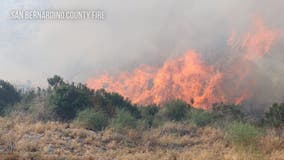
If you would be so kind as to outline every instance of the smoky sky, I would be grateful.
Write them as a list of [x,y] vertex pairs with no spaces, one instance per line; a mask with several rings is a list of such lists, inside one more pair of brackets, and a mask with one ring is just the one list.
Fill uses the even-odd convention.
[[[56,74],[60,75],[69,81],[84,82],[89,78],[106,72],[115,73],[121,71],[130,70],[142,64],[159,66],[167,59],[193,49],[202,54],[205,60],[210,61],[211,57],[218,57],[226,52],[227,40],[233,29],[241,33],[247,29],[253,16],[258,15],[263,18],[266,25],[275,28],[284,28],[284,20],[282,16],[284,12],[284,0],[210,0],[181,0],[177,1],[169,0],[146,0],[142,1],[124,0],[120,1],[110,0],[28,0],[8,0],[0,3],[0,35],[0,78],[16,82],[24,82],[29,79],[36,85],[46,86],[46,78]],[[13,9],[34,9],[91,10],[100,9],[105,11],[106,17],[103,21],[18,21],[9,19],[9,11]],[[282,67],[283,53],[283,39],[273,47],[271,56],[263,62],[258,63],[260,69],[274,75],[283,75]]]

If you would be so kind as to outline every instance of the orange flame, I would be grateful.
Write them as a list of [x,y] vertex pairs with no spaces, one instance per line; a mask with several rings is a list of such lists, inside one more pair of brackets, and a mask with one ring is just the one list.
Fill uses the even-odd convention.
[[251,75],[254,65],[252,61],[268,54],[273,43],[279,36],[279,32],[266,28],[260,18],[255,18],[253,27],[253,31],[246,34],[241,38],[237,38],[236,32],[232,32],[231,36],[228,41],[228,43],[231,47],[233,52],[237,52],[238,54],[226,68],[219,68],[215,66],[206,64],[202,59],[201,55],[193,50],[189,51],[182,56],[167,60],[160,68],[157,68],[145,65],[141,65],[132,72],[124,72],[117,76],[112,76],[105,74],[98,78],[92,78],[87,81],[87,86],[94,89],[103,88],[109,91],[117,92],[130,99],[135,103],[146,104],[160,104],[173,99],[181,99],[189,103],[193,97],[195,107],[206,108],[210,107],[214,103],[221,103],[219,102],[240,104],[245,100],[249,98],[253,95],[251,88],[253,88],[256,82]]
[[268,54],[272,46],[272,45],[281,34],[281,32],[279,31],[272,30],[268,28],[265,26],[263,21],[260,17],[256,16],[253,18],[252,32],[248,32],[248,33],[243,35],[242,38],[237,39],[236,34],[236,32],[232,32],[230,37],[228,41],[228,43],[231,47],[240,48],[245,50],[244,58],[248,60],[253,60],[261,58],[267,54]]

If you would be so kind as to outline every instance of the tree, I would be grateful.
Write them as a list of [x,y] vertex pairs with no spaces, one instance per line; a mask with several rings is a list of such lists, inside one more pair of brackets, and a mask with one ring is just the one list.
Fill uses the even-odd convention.
[[111,93],[107,92],[103,89],[95,91],[90,89],[85,85],[80,83],[76,85],[75,83],[68,83],[64,82],[62,78],[58,76],[54,76],[53,78],[49,78],[48,80],[50,92],[51,92],[49,100],[52,105],[51,109],[54,114],[61,120],[65,121],[69,121],[75,118],[77,112],[87,108],[92,108],[98,111],[102,111],[110,117],[114,117],[117,113],[116,114],[117,109],[122,109],[129,112],[132,116],[136,118],[140,118],[141,116],[137,106],[131,104],[131,102],[120,95],[116,93]]
[[52,78],[48,78],[47,82],[48,80],[48,82],[51,87],[56,87],[60,85],[64,84],[64,83],[63,79],[59,76],[58,75],[54,75]]
[[82,84],[78,84],[77,86],[72,83],[73,84],[65,83],[60,77],[54,76],[53,78],[49,79],[48,80],[50,85],[54,86],[54,88],[50,97],[49,96],[49,100],[52,105],[51,109],[52,111],[57,117],[58,118],[63,121],[69,121],[75,118],[76,115],[78,111],[82,110],[92,105],[91,100],[92,94],[93,96],[93,91],[89,89],[84,85]]
[[265,120],[267,123],[272,125],[273,126],[277,127],[284,126],[284,103],[278,104],[277,103],[273,104],[269,109],[268,112],[265,113]]
[[10,105],[12,105],[20,101],[21,97],[20,99],[20,95],[19,93],[14,86],[10,84],[10,83],[3,80],[0,80],[0,112],[2,115],[5,108],[6,107]]

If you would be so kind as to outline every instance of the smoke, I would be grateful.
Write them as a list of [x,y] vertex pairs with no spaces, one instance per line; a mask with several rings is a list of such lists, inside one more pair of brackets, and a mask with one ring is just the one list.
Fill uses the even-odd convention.
[[[169,59],[160,67],[154,67],[143,65],[131,72],[123,72],[117,76],[111,76],[107,74],[100,77],[92,78],[88,81],[88,86],[95,89],[104,87],[109,91],[117,92],[130,99],[135,103],[149,104],[154,103],[160,104],[164,102],[178,98],[190,103],[193,97],[195,107],[209,108],[212,104],[221,102],[228,103],[242,104],[245,102],[254,102],[254,104],[263,103],[265,98],[259,99],[263,101],[256,100],[252,101],[251,100],[259,97],[259,88],[270,82],[265,79],[264,74],[258,71],[257,62],[268,55],[273,45],[283,34],[281,30],[276,30],[272,28],[266,27],[260,17],[254,16],[250,29],[245,33],[238,36],[234,30],[228,40],[228,46],[230,50],[226,51],[227,55],[221,54],[218,63],[206,64],[202,58],[207,55],[201,56],[198,52],[190,51],[181,56],[176,57]],[[269,99],[274,99],[274,96],[270,96]]]
[[[284,10],[284,1],[277,0],[273,1],[251,0],[217,0],[213,1],[203,0],[182,0],[178,1],[162,0],[153,0],[139,1],[127,0],[121,1],[87,0],[83,1],[77,0],[51,0],[47,1],[25,0],[18,2],[14,0],[9,0],[0,5],[1,22],[0,29],[0,78],[15,81],[21,81],[32,80],[35,85],[46,86],[46,78],[56,74],[63,76],[66,80],[84,82],[91,77],[96,77],[105,72],[115,74],[124,71],[130,71],[142,64],[153,66],[161,66],[166,60],[183,54],[189,50],[194,49],[200,54],[208,65],[222,65],[226,67],[224,58],[234,56],[228,47],[227,40],[233,30],[239,34],[245,33],[251,22],[252,17],[259,15],[267,26],[278,29],[284,28],[284,21],[282,17]],[[283,63],[284,59],[283,52],[283,39],[279,39],[272,47],[269,54],[262,59],[254,62],[257,67],[252,74],[258,79],[258,95],[254,97],[255,101],[280,101],[284,99],[283,82],[284,78]],[[106,19],[100,22],[95,21],[13,21],[8,18],[8,12],[12,9],[23,9],[29,9],[103,9],[106,14]]]

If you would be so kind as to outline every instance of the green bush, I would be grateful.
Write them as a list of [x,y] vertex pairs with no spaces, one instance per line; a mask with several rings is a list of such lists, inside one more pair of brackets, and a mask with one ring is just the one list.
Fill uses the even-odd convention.
[[270,107],[268,112],[265,113],[265,121],[266,123],[275,127],[279,127],[284,125],[284,103],[280,104],[274,103],[276,104],[274,104]]
[[116,93],[112,93],[106,92],[103,88],[95,91],[88,88],[84,85],[79,83],[79,84],[70,83],[64,82],[62,78],[56,75],[52,78],[48,78],[49,87],[48,91],[49,95],[49,101],[50,107],[51,112],[55,115],[55,119],[63,121],[68,121],[73,120],[78,112],[85,109],[86,107],[90,106],[105,113],[110,117],[115,117],[117,109],[122,109],[129,112],[133,117],[137,118],[141,118],[141,114],[136,105],[131,104],[131,102],[120,95]]
[[145,126],[147,128],[148,128],[152,127],[154,122],[155,116],[159,111],[159,107],[154,105],[155,106],[146,106],[140,107],[141,116],[142,120],[141,119],[143,126]]
[[13,105],[21,100],[21,98],[19,93],[15,88],[15,87],[8,82],[4,81],[5,80],[0,80],[0,114],[4,114],[5,111],[10,109],[6,107]]
[[245,149],[250,148],[255,148],[257,145],[258,140],[261,133],[259,129],[250,124],[241,122],[239,122],[235,121],[231,123],[227,129],[227,137],[232,143],[238,147],[245,148]]
[[162,115],[166,120],[176,121],[180,121],[185,119],[187,115],[190,110],[190,106],[181,100],[176,100],[169,102],[165,104],[163,108],[161,109]]
[[96,111],[93,109],[86,109],[80,112],[79,111],[77,118],[75,120],[75,124],[76,124],[87,129],[98,131],[99,131],[105,128],[108,124],[108,120],[106,115],[101,111]]
[[136,118],[141,118],[141,115],[136,105],[132,105],[130,101],[126,99],[122,96],[117,93],[111,93],[107,92],[103,89],[99,89],[94,92],[94,96],[92,98],[92,104],[98,108],[96,109],[102,110],[106,113],[111,117],[115,116],[116,112],[117,109],[121,109],[125,110],[129,112]]
[[111,127],[115,129],[130,128],[136,128],[137,123],[137,119],[136,119],[132,116],[130,112],[127,111],[122,109],[118,109],[116,113],[116,116],[112,119],[111,123]]
[[210,123],[214,120],[212,113],[210,113],[210,112],[199,109],[191,109],[191,113],[190,111],[189,116],[190,122],[194,123],[195,125],[201,127],[206,125]]
[[52,83],[48,85],[53,88],[51,95],[49,97],[49,102],[51,105],[51,109],[52,113],[54,113],[56,117],[55,118],[60,120],[63,121],[69,121],[74,119],[78,111],[85,109],[88,106],[92,106],[92,103],[91,98],[93,95],[93,91],[89,89],[84,85],[82,84],[74,85],[74,83],[70,84],[68,83],[62,82],[61,78],[55,77],[54,76],[55,80],[49,79],[49,83],[52,82]]
[[215,120],[218,120],[224,123],[235,121],[239,121],[243,120],[244,116],[244,115],[241,111],[241,106],[236,105],[232,104],[214,104],[212,108],[212,112],[214,115]]

